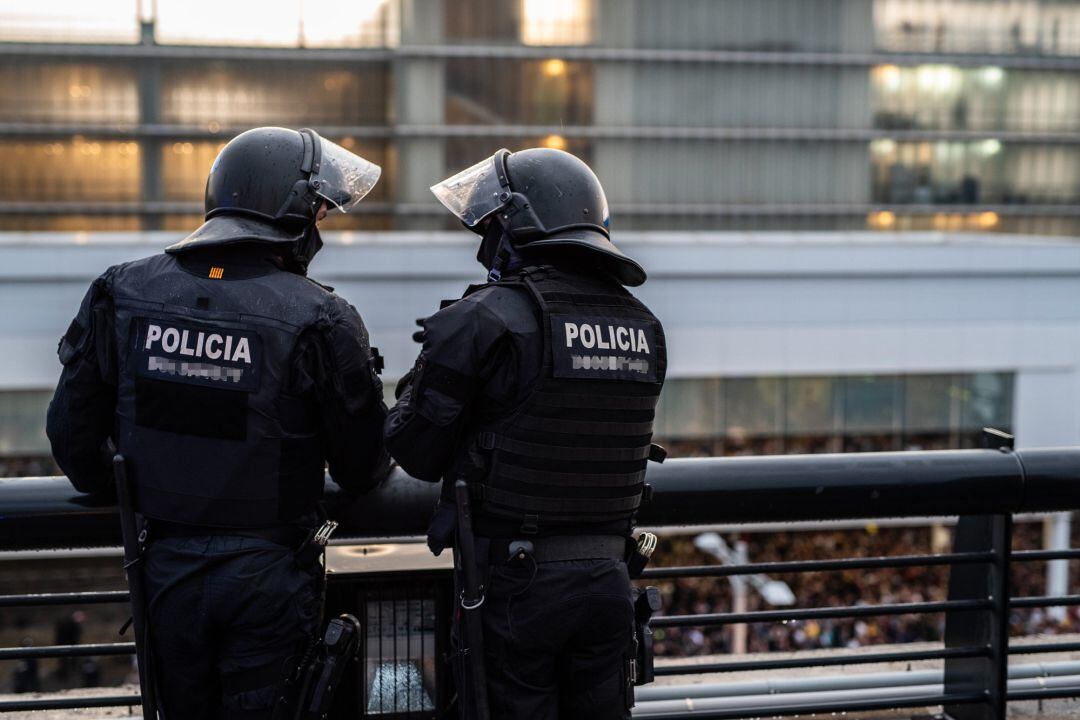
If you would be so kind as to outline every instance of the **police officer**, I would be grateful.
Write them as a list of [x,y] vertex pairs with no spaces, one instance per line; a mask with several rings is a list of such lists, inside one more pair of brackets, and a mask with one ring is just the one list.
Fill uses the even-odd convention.
[[330,289],[306,277],[307,266],[322,244],[317,226],[328,210],[349,211],[377,182],[380,168],[310,131],[267,127],[247,131],[226,144],[210,170],[205,197],[206,223],[159,255],[111,267],[93,283],[58,348],[63,371],[47,416],[53,455],[79,492],[107,490],[111,475],[100,459],[103,442],[113,440],[134,482],[137,510],[149,519],[150,544],[145,554],[145,578],[160,707],[167,718],[268,718],[279,679],[313,635],[321,610],[322,554],[310,541],[319,524],[325,466],[342,489],[364,493],[389,472],[381,431],[387,413],[367,331],[357,311]]
[[[387,447],[401,466],[417,478],[444,482],[443,498],[429,529],[429,544],[436,553],[453,542],[454,519],[448,487],[460,478],[468,482],[477,552],[487,587],[481,611],[489,712],[492,718],[628,718],[628,664],[633,620],[630,585],[625,562],[628,536],[643,495],[646,462],[658,450],[651,445],[654,410],[666,372],[665,338],[658,319],[624,287],[642,285],[647,274],[609,240],[607,203],[599,181],[588,165],[572,155],[555,149],[530,149],[512,153],[504,150],[431,188],[438,199],[481,239],[477,259],[489,271],[489,283],[469,288],[463,297],[422,321],[422,350],[414,366],[398,385],[399,400],[387,419]],[[470,688],[458,673],[463,718],[477,716],[469,704]]]

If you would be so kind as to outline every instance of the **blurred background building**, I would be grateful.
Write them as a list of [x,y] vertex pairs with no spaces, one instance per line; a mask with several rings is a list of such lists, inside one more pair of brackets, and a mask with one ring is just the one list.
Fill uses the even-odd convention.
[[[205,174],[224,141],[257,125],[309,126],[384,166],[383,180],[353,215],[331,218],[330,251],[313,272],[333,275],[389,351],[391,375],[402,372],[416,349],[406,341],[412,320],[474,277],[468,238],[426,233],[456,229],[427,186],[499,148],[543,145],[570,150],[592,164],[607,188],[615,232],[641,254],[656,278],[644,294],[672,330],[674,360],[659,427],[679,455],[971,447],[984,423],[1015,429],[1029,445],[1080,440],[1080,416],[1048,407],[1055,398],[1080,399],[1080,309],[1075,301],[1080,261],[1069,239],[1080,234],[1080,5],[1066,0],[303,0],[248,2],[209,0],[0,1],[0,238],[5,316],[0,322],[0,452],[11,474],[48,469],[42,414],[58,370],[52,351],[88,281],[108,263],[152,252],[200,224]],[[458,246],[436,265],[431,246]],[[395,250],[395,231],[420,232]],[[686,278],[703,273],[686,295]]]
[[[0,0],[0,475],[53,474],[43,416],[60,368],[54,350],[90,281],[109,265],[159,251],[200,224],[205,177],[219,148],[236,133],[258,125],[308,126],[383,166],[383,179],[350,216],[330,216],[326,247],[311,270],[359,308],[386,360],[390,385],[414,359],[413,322],[483,276],[473,260],[476,239],[455,225],[427,187],[502,147],[563,147],[593,164],[608,193],[615,239],[650,270],[640,295],[665,322],[672,357],[656,430],[675,456],[956,448],[976,446],[985,424],[1016,432],[1020,446],[1080,444],[1080,26],[1077,0],[92,0]],[[785,560],[947,550],[947,531],[868,527],[829,533],[768,532],[751,537],[752,560]],[[945,597],[945,581],[938,567],[788,580],[805,606]],[[937,638],[941,628],[896,621],[756,627],[750,650],[868,644]],[[112,558],[93,562],[73,559],[44,584],[45,564],[5,570],[9,585],[59,589],[123,586]],[[668,612],[714,612],[729,607],[727,583],[681,582],[663,587]],[[0,641],[48,643],[54,617],[0,615]],[[1064,561],[1013,576],[1025,594],[1066,593]],[[729,651],[728,636],[668,632],[662,654]],[[1061,516],[1053,526],[1028,525],[1019,547],[1068,545],[1069,521]],[[1019,633],[1080,624],[1073,614],[1014,616]],[[659,553],[669,565],[710,561],[677,537]],[[95,611],[84,640],[113,639],[118,622]]]

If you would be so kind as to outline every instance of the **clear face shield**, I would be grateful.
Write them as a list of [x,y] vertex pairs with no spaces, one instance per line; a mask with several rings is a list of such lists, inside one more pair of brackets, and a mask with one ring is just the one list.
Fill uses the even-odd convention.
[[316,195],[326,200],[329,205],[346,213],[358,204],[373,188],[381,175],[382,168],[305,128],[301,131],[305,144],[305,158],[301,170],[310,172],[309,181]]
[[506,172],[506,159],[510,152],[502,148],[492,156],[452,176],[430,188],[433,193],[443,205],[469,228],[474,228],[482,221],[509,203],[512,194]]

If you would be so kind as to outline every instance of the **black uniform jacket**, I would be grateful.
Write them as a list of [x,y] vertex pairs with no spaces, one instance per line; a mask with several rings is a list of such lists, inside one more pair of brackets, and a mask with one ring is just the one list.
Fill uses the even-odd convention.
[[[296,345],[289,374],[289,393],[305,398],[319,422],[322,448],[333,480],[346,491],[363,492],[372,488],[387,474],[389,463],[381,435],[386,412],[380,380],[369,369],[373,361],[367,331],[357,311],[341,298],[312,281],[312,291],[323,295],[330,322],[319,331],[302,334]],[[48,411],[47,430],[54,457],[77,490],[89,493],[106,490],[110,482],[109,468],[102,460],[103,443],[114,434],[117,387],[116,337],[109,280],[115,268],[111,268],[91,284],[79,310],[60,343],[59,352],[64,368]],[[185,269],[204,277],[211,266],[223,269],[226,278],[258,277],[283,271],[267,245],[237,245],[188,251],[179,260]]]

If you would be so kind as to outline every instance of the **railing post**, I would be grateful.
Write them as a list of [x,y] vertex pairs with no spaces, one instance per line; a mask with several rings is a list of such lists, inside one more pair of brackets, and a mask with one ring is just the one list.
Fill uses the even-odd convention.
[[946,659],[944,681],[946,694],[982,692],[986,698],[978,704],[945,706],[946,717],[952,720],[1006,720],[1006,703],[1008,648],[1009,568],[1011,549],[1012,515],[987,516],[961,516],[956,526],[954,552],[992,552],[993,560],[988,563],[953,566],[950,572],[948,600],[978,599],[989,600],[992,606],[986,610],[955,611],[946,613],[945,644],[947,648],[983,646],[988,650],[984,657]]

